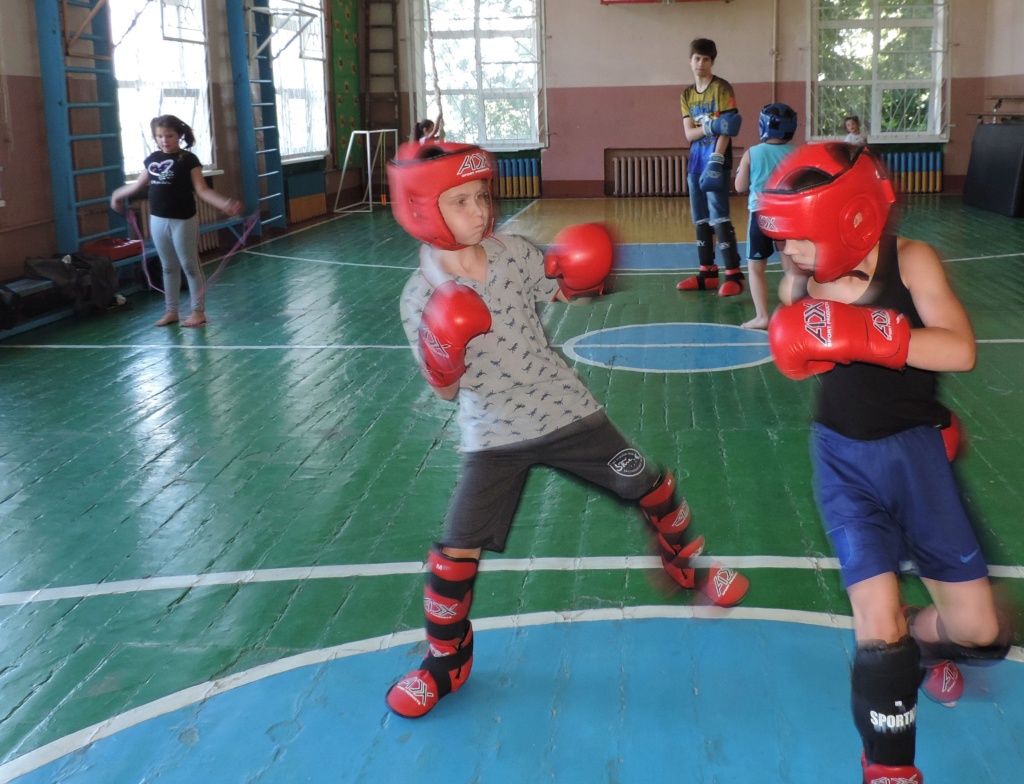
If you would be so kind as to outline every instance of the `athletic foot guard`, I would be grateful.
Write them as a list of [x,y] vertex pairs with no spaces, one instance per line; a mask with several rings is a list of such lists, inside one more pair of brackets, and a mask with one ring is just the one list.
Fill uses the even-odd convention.
[[720,286],[718,290],[718,296],[725,297],[737,296],[744,291],[744,276],[742,272],[731,272],[726,272],[725,280]]
[[471,627],[465,638],[450,652],[439,651],[433,645],[421,664],[421,668],[410,673],[389,689],[386,698],[387,705],[394,713],[405,718],[419,718],[430,712],[444,696],[456,691],[465,683],[470,674],[473,661],[473,637]]
[[886,766],[878,764],[869,764],[862,753],[863,784],[923,784],[923,775],[919,769],[914,766]]
[[707,577],[698,584],[692,560],[703,552],[704,539],[701,535],[686,544],[686,531],[691,520],[691,514],[686,500],[677,496],[674,475],[669,471],[662,475],[652,489],[638,501],[642,513],[655,532],[655,541],[666,574],[678,585],[687,589],[698,589],[717,606],[730,607],[742,600],[749,587],[749,580],[737,572],[713,563]]
[[962,695],[964,688],[964,682],[962,674],[957,665],[952,660],[944,660],[933,665],[925,665],[926,674],[921,687],[927,697],[936,702],[946,707],[954,707]]
[[706,580],[699,585],[701,591],[706,596],[716,605],[722,607],[731,607],[739,603],[745,596],[749,588],[749,579],[735,570],[713,563],[710,569]]
[[713,290],[718,288],[719,284],[719,271],[717,265],[706,266],[702,265],[698,274],[683,280],[677,284],[677,289],[683,291],[694,291]]

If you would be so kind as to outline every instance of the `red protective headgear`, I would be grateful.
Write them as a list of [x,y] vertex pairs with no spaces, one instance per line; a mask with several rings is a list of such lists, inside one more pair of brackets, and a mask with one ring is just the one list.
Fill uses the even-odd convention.
[[816,258],[813,276],[817,282],[831,282],[855,268],[878,242],[883,234],[896,195],[880,161],[867,148],[836,142],[816,142],[798,147],[778,164],[758,198],[758,226],[765,235],[773,239],[803,239],[813,241],[816,247]]
[[[493,160],[489,153],[474,145],[447,143],[422,144],[410,142],[401,145],[394,159],[388,162],[388,177],[394,216],[403,229],[420,241],[445,250],[456,250],[466,246],[457,243],[441,214],[438,201],[442,193],[456,186],[475,180],[486,180],[489,193],[492,189],[495,168]],[[484,237],[493,232],[494,211]]]

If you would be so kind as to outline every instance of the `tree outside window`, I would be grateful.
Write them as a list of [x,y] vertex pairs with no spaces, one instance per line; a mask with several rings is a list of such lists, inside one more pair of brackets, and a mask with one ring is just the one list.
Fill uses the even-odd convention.
[[949,110],[947,68],[947,1],[937,0],[818,0],[815,7],[811,90],[811,136],[816,138],[845,136],[843,121],[846,115],[858,115],[871,141],[943,141],[948,140]]
[[213,165],[213,144],[210,117],[209,85],[205,25],[201,0],[109,0],[112,38],[114,42],[114,67],[118,88],[118,100],[125,173],[140,173],[144,158],[156,149],[150,126],[153,117],[173,113],[194,130],[196,143],[192,150],[205,165]]
[[328,146],[325,43],[324,38],[324,15],[320,5],[294,0],[272,0],[271,5],[273,30],[270,50],[273,58],[272,68],[277,102],[277,119],[282,158],[290,158],[326,154]]
[[414,108],[417,118],[434,118],[442,110],[446,140],[480,144],[490,149],[536,147],[546,143],[544,102],[542,32],[543,0],[479,0],[471,4],[460,0],[418,0],[409,27],[423,37],[414,43],[415,71],[413,81],[418,87]]

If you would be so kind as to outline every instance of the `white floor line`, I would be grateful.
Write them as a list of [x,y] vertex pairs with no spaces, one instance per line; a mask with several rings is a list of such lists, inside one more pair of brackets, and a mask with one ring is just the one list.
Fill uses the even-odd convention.
[[[162,590],[182,590],[214,586],[285,582],[325,579],[341,579],[421,573],[426,569],[422,561],[299,567],[156,577],[0,593],[0,606],[21,606],[35,603]],[[514,571],[519,572],[541,571],[634,570],[656,570],[662,567],[658,556],[598,556],[594,557],[505,559],[495,558],[481,560],[480,570],[486,572]],[[755,556],[700,556],[692,560],[697,568],[707,567],[714,563],[734,569],[789,569],[834,571],[839,568],[836,558],[816,557]],[[1017,579],[1024,579],[1024,566],[989,566],[990,576]]]
[[356,262],[350,262],[309,258],[260,252],[250,250],[246,252],[251,255],[268,258],[282,259],[292,261],[315,263],[337,266],[345,266],[380,269],[390,269],[399,270],[411,274],[415,269],[415,267],[380,264],[375,264]]

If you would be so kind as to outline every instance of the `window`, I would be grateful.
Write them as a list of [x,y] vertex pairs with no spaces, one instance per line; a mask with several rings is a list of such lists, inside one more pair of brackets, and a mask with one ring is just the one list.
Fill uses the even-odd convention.
[[871,142],[948,140],[949,110],[947,68],[947,0],[815,0],[813,18],[813,51],[810,95],[813,138],[845,136],[843,122],[845,115],[857,115]]
[[270,50],[273,57],[273,71],[277,102],[277,120],[282,158],[326,154],[328,147],[326,76],[326,60],[324,34],[324,16],[320,5],[298,0],[271,0],[272,22],[272,36]]
[[201,0],[110,0],[111,31],[114,44],[114,68],[117,79],[122,144],[126,173],[141,173],[143,160],[155,149],[149,122],[158,115],[173,114],[192,127],[196,140],[193,151],[205,165],[212,165],[212,135],[210,118],[205,27]]
[[476,143],[489,149],[537,147],[546,144],[542,41],[543,0],[481,0],[471,3],[460,0],[417,0],[409,28],[415,32],[412,51],[416,53],[412,83],[418,86],[413,104],[417,119],[437,116],[439,107],[443,113],[445,138],[449,141]]

